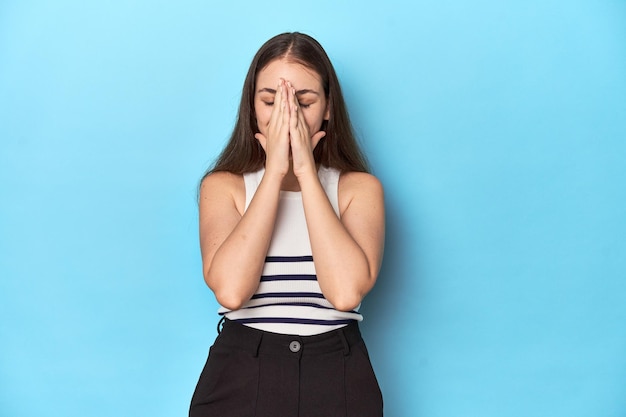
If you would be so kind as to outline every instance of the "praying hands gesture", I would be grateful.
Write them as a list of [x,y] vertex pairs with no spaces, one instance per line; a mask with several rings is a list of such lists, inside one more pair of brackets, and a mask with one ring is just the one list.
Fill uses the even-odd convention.
[[290,81],[280,78],[276,89],[262,88],[259,92],[255,101],[260,132],[254,135],[266,152],[266,171],[283,176],[293,175],[297,178],[310,174],[315,174],[317,170],[313,154],[313,150],[326,133],[320,130],[321,125],[328,113],[326,99],[314,77],[309,76],[310,80],[299,80],[307,87],[297,90]]

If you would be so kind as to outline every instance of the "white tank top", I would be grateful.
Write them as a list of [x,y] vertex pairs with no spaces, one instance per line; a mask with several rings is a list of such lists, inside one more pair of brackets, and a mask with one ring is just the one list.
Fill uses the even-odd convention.
[[[345,326],[354,320],[360,321],[364,318],[358,312],[358,307],[352,312],[337,311],[323,295],[317,280],[303,206],[301,192],[281,191],[277,218],[258,289],[251,299],[235,312],[222,307],[218,311],[229,319],[251,327],[275,333],[305,335],[319,334]],[[340,172],[336,169],[321,167],[318,172],[321,183],[337,216],[339,216],[338,197],[337,192]],[[245,209],[247,209],[264,174],[264,168],[257,172],[244,174],[246,193]]]

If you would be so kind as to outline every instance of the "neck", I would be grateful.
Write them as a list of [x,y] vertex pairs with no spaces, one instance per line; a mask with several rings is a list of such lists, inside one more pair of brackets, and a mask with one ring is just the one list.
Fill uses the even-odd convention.
[[[290,160],[290,166],[289,170],[283,179],[281,185],[281,191],[301,191],[300,185],[298,180],[293,171],[293,166]],[[316,169],[319,170],[319,165],[317,165]]]
[[282,181],[281,188],[282,191],[301,191],[300,186],[298,180],[290,166],[290,168],[288,172],[285,176]]

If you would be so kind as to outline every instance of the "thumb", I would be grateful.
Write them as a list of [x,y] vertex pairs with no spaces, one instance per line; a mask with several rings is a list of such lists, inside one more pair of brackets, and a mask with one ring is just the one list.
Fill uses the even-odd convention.
[[267,151],[266,146],[267,140],[265,136],[261,133],[256,133],[254,136],[259,142],[264,150],[265,151]]
[[320,140],[326,136],[326,132],[324,131],[320,131],[316,133],[311,137],[311,143],[312,141],[313,148],[318,144]]

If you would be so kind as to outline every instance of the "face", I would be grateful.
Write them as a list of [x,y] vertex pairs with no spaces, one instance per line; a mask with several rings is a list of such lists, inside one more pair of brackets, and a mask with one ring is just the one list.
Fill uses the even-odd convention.
[[[319,131],[324,120],[329,120],[329,107],[324,92],[320,76],[315,71],[300,64],[283,59],[278,59],[271,62],[263,69],[257,75],[254,103],[256,117],[259,131],[267,137],[268,126],[272,112],[276,90],[281,78],[290,82],[295,89],[300,108],[309,130],[311,136]],[[318,144],[314,142],[313,147]]]

